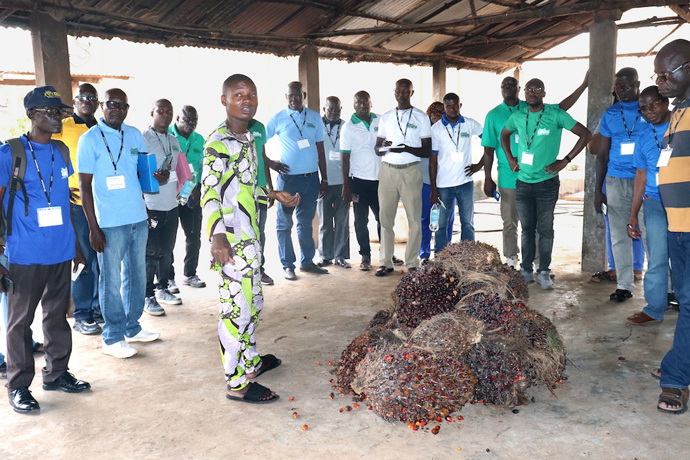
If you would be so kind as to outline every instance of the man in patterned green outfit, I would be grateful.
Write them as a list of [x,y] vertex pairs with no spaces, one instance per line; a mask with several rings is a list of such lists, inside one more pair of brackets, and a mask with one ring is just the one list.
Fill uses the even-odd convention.
[[272,355],[259,355],[256,349],[255,329],[263,303],[260,267],[261,258],[258,225],[258,205],[273,197],[287,207],[295,207],[301,198],[282,191],[273,191],[257,185],[258,162],[252,135],[246,126],[256,113],[258,102],[256,86],[248,76],[234,74],[224,81],[221,102],[226,107],[227,121],[209,136],[205,148],[202,184],[204,214],[208,219],[207,229],[211,244],[212,268],[220,273],[221,278],[219,282],[220,310],[218,333],[227,386],[226,395],[228,399],[260,404],[276,401],[279,396],[266,387],[250,380],[280,365],[282,361]]

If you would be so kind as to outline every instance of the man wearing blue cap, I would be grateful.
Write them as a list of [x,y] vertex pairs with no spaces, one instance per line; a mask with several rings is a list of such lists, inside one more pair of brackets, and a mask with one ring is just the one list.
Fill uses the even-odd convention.
[[[76,393],[90,390],[90,384],[75,378],[67,369],[72,348],[71,330],[66,318],[69,307],[71,262],[84,264],[85,260],[77,243],[70,213],[70,198],[68,178],[74,171],[69,157],[63,156],[64,145],[51,139],[52,134],[61,132],[63,117],[71,107],[62,103],[60,96],[52,86],[43,86],[30,91],[23,100],[26,112],[31,122],[31,132],[20,137],[13,157],[12,140],[0,148],[0,199],[7,210],[15,209],[8,217],[8,232],[5,252],[9,259],[8,270],[0,266],[0,273],[3,277],[0,290],[8,294],[7,359],[7,385],[10,404],[17,413],[35,413],[41,408],[29,391],[35,372],[30,328],[39,300],[42,305],[46,363],[43,369],[43,389]],[[20,162],[25,162],[26,170],[23,176],[22,192],[14,193]],[[16,149],[23,148],[23,155],[16,155]],[[5,193],[9,186],[10,193]]]

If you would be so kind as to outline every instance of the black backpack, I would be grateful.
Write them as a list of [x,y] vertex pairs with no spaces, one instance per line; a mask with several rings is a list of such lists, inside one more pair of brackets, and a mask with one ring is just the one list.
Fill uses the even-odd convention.
[[[21,189],[24,200],[24,214],[28,217],[28,197],[23,179],[26,171],[26,167],[27,159],[25,147],[20,138],[14,138],[6,141],[10,145],[12,156],[12,174],[10,182],[7,213],[3,208],[3,204],[0,203],[1,216],[0,221],[0,234],[3,240],[6,235],[12,235],[12,217],[15,194]],[[66,166],[69,165],[69,150],[65,144],[59,140],[51,140],[62,154]]]

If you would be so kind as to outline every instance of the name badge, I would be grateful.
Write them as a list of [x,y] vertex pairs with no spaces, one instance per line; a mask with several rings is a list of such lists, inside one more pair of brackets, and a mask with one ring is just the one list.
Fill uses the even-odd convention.
[[121,174],[115,174],[117,175],[107,176],[106,179],[107,190],[115,190],[124,189],[126,185],[125,182],[125,176]]
[[517,144],[519,144],[519,134],[517,133],[515,133],[515,138],[514,142]]
[[625,143],[621,143],[621,155],[625,156],[629,155],[633,155],[635,146],[635,142],[629,142]]
[[341,161],[341,152],[336,150],[333,150],[329,152],[329,160],[332,161]]
[[463,162],[464,158],[464,152],[452,152],[451,155],[451,161],[455,163]]
[[37,208],[38,217],[38,221],[39,227],[43,227],[58,226],[63,224],[62,215],[60,206],[54,207]]
[[533,159],[534,155],[528,152],[523,152],[521,159],[521,163],[527,165],[533,165]]
[[659,159],[657,163],[656,167],[667,167],[673,151],[672,147],[667,147],[661,150]]
[[300,149],[310,148],[310,144],[308,139],[301,139],[297,141],[297,144]]
[[173,182],[177,182],[178,180],[176,171],[170,171],[169,180],[168,178],[168,183]]

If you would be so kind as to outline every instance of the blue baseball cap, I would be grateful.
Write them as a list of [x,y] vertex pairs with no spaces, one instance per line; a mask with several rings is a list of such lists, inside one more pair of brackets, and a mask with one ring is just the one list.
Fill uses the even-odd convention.
[[63,103],[60,95],[52,85],[37,87],[30,91],[24,98],[24,105],[26,111],[36,107],[52,107],[71,108],[73,107]]

